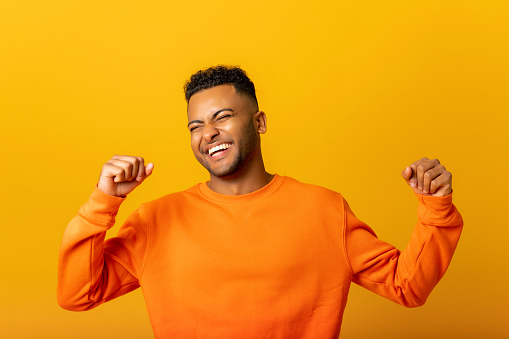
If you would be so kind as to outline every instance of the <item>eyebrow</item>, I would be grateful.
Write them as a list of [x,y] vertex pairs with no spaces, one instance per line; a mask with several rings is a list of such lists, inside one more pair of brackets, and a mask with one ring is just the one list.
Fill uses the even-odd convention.
[[[235,112],[230,108],[224,108],[219,110],[212,115],[212,119],[216,118],[216,116],[222,112],[227,111]],[[194,121],[190,121],[187,126],[188,126],[194,123],[203,123],[203,121],[199,120],[192,120]]]

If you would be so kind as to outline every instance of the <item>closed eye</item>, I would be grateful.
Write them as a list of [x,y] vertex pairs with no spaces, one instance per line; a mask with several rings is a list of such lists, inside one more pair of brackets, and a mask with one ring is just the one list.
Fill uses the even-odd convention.
[[217,120],[222,121],[220,120],[225,120],[225,119],[230,117],[233,115],[229,114],[224,114],[217,118]]
[[202,126],[196,125],[191,127],[190,126],[189,130],[191,133],[194,132],[198,131],[201,127]]

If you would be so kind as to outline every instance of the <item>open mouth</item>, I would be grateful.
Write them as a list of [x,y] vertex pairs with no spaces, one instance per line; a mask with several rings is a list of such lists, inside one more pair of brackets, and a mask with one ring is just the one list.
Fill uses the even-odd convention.
[[225,153],[232,145],[231,143],[223,143],[209,149],[208,151],[208,155],[212,157],[218,157]]

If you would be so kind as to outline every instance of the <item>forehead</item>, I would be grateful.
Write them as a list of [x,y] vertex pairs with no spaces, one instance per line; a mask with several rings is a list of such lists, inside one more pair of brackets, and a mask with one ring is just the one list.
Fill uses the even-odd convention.
[[187,112],[188,120],[200,119],[202,117],[216,112],[221,109],[228,108],[235,110],[241,110],[247,103],[247,99],[244,95],[238,95],[233,85],[225,84],[201,91],[196,93],[190,98]]

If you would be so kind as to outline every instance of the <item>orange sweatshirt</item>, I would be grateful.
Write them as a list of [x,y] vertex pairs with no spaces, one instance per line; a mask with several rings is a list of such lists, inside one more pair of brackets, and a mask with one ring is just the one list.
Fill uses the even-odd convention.
[[349,287],[352,281],[396,302],[409,307],[422,305],[449,265],[462,229],[462,218],[453,205],[451,196],[433,197],[419,195],[418,221],[407,248],[402,252],[377,238],[371,229],[356,218],[340,194],[320,187],[301,183],[293,179],[276,175],[268,185],[253,193],[239,196],[226,196],[211,191],[206,184],[199,184],[185,191],[168,195],[143,205],[129,216],[116,237],[104,241],[106,231],[113,225],[117,211],[123,199],[104,194],[96,188],[87,202],[68,226],[63,237],[59,259],[58,299],[61,306],[70,310],[87,310],[141,286],[151,322],[156,338],[338,338]]

